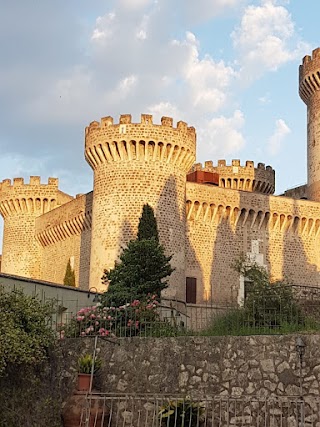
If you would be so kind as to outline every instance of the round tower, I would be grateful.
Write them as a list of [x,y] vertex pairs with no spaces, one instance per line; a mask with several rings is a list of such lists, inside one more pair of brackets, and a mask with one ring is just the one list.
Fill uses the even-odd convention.
[[40,177],[31,176],[29,184],[25,184],[23,178],[15,178],[12,184],[10,179],[3,180],[0,184],[0,212],[4,220],[4,226],[2,256],[1,272],[31,278],[41,278],[40,266],[41,262],[40,255],[40,246],[35,237],[35,221],[37,217],[72,199],[73,198],[58,190],[58,179],[49,177],[48,184],[40,184]]
[[320,202],[320,48],[316,48],[312,53],[312,56],[305,56],[299,70],[299,94],[301,98],[307,106],[307,151],[308,189],[308,199]]
[[137,228],[143,205],[147,203],[153,207],[157,219],[160,241],[164,246],[167,254],[174,254],[171,263],[175,270],[170,279],[170,286],[166,293],[169,295],[184,298],[185,292],[185,198],[186,174],[195,160],[196,138],[195,129],[180,121],[174,129],[172,118],[162,117],[160,125],[154,125],[152,116],[143,114],[140,123],[131,123],[131,115],[121,115],[119,124],[114,124],[111,117],[102,118],[100,122],[93,122],[86,128],[85,143],[85,153],[86,159],[94,171],[94,184],[92,218],[92,231],[90,273],[90,286],[101,287],[101,279],[104,269],[113,268],[122,248],[131,239],[136,237]]

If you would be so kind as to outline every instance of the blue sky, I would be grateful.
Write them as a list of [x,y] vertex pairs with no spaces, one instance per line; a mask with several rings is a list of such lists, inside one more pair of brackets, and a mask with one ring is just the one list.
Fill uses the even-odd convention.
[[276,193],[306,181],[306,109],[298,95],[298,67],[303,56],[320,45],[319,23],[320,3],[313,0],[258,0],[41,0],[0,0],[0,150],[0,179],[40,175],[45,183],[48,176],[59,176],[61,189],[73,195],[92,190],[92,171],[83,158],[84,128],[91,121],[107,115],[118,118],[119,114],[130,113],[138,121],[140,113],[153,113],[157,122],[162,115],[173,116],[175,121],[184,120],[196,127],[198,136],[197,161],[240,158],[242,162],[249,160],[269,164],[276,169]]

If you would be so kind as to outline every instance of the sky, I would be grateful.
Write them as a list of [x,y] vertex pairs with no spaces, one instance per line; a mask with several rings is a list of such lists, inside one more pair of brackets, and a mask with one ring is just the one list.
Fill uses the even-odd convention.
[[298,67],[303,57],[320,45],[319,22],[320,2],[312,0],[47,0],[0,0],[0,179],[40,175],[43,183],[50,176],[59,178],[60,189],[72,195],[92,190],[92,170],[84,159],[84,127],[92,121],[111,114],[117,123],[120,114],[132,113],[133,121],[140,121],[140,113],[153,114],[155,123],[160,123],[161,116],[173,116],[174,122],[183,120],[197,129],[197,162],[238,159],[243,163],[247,160],[269,164],[276,170],[276,193],[306,182],[306,108],[298,95]]

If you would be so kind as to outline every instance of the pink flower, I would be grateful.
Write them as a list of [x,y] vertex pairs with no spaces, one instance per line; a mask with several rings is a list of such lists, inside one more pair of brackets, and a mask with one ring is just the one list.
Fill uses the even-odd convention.
[[99,324],[98,320],[97,322],[96,320],[95,325],[98,326]]
[[138,300],[134,300],[131,304],[132,307],[136,307],[136,306],[140,305],[140,301]]
[[82,331],[81,334],[81,336],[85,336],[86,334],[86,332]]
[[80,322],[80,321],[84,320],[85,317],[83,316],[77,316],[76,320]]
[[95,319],[96,318],[95,314],[91,314],[89,317],[92,319]]

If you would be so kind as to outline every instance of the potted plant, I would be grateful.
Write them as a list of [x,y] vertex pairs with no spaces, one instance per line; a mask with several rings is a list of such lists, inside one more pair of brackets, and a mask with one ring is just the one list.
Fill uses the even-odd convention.
[[162,407],[159,413],[160,425],[166,427],[197,427],[203,425],[203,416],[205,409],[203,405],[199,402],[192,402],[190,398],[186,398],[184,399],[170,400]]
[[101,360],[97,358],[94,359],[91,354],[86,354],[79,357],[78,362],[78,391],[90,391],[91,374],[95,374],[97,370],[101,367]]

